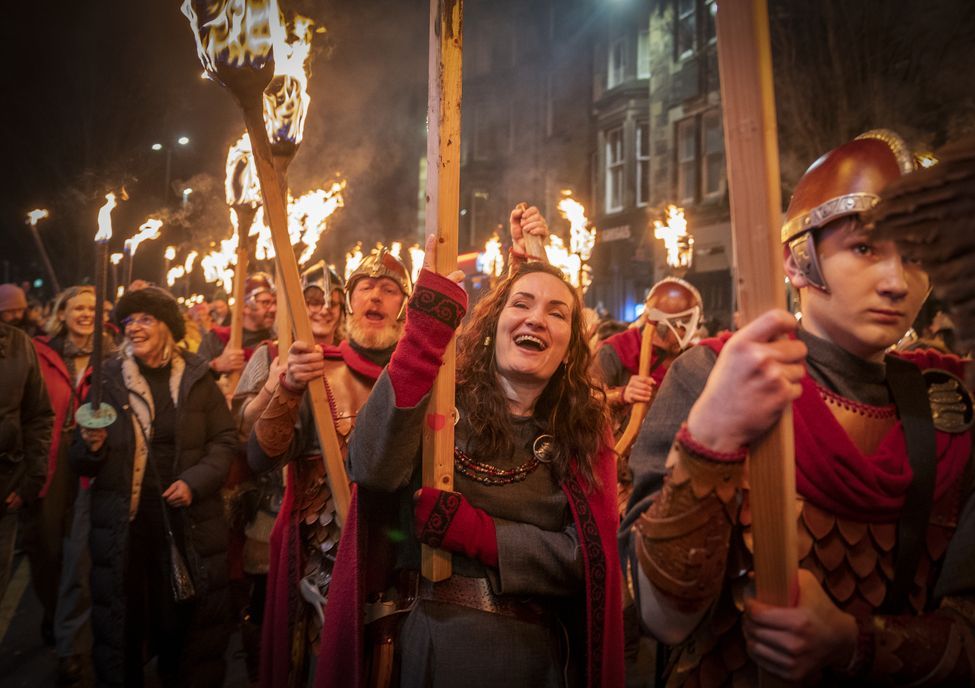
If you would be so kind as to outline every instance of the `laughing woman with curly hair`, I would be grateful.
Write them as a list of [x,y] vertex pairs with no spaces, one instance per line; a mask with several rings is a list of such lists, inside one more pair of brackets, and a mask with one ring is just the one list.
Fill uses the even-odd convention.
[[[436,243],[428,240],[425,265],[409,303],[404,334],[361,414],[350,444],[349,472],[358,490],[339,550],[316,685],[333,685],[346,672],[376,665],[377,651],[370,658],[357,655],[345,624],[377,617],[375,605],[363,612],[347,591],[365,590],[365,601],[380,599],[405,612],[379,621],[399,628],[391,633],[374,623],[366,627],[367,637],[398,637],[393,662],[403,686],[566,686],[623,684],[620,572],[615,543],[615,460],[610,441],[603,395],[594,388],[587,375],[590,353],[584,336],[579,297],[557,269],[538,262],[522,263],[476,306],[458,341],[454,492],[421,486],[420,456],[423,424],[438,421],[426,412],[429,395],[444,352],[467,307],[460,272],[446,277],[432,272]],[[392,564],[399,586],[376,598],[376,586],[357,587],[356,566],[375,571],[377,522],[384,512],[388,519],[382,530],[396,545]],[[418,579],[421,542],[452,554],[453,577],[435,584]]]

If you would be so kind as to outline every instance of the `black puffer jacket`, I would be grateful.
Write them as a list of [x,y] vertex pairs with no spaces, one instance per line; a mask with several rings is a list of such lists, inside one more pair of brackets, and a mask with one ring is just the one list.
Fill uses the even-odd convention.
[[[173,478],[185,481],[194,493],[191,507],[169,512],[185,520],[181,531],[189,535],[179,547],[186,552],[197,594],[190,633],[186,641],[184,658],[189,685],[222,686],[226,645],[232,628],[226,558],[228,533],[220,493],[237,446],[234,423],[222,395],[209,372],[206,362],[193,354],[183,353],[185,364],[177,402],[177,441]],[[107,361],[103,368],[103,400],[118,411],[118,420],[110,427],[107,442],[96,455],[88,451],[78,433],[69,454],[72,466],[82,475],[96,476],[91,489],[92,618],[95,641],[93,657],[99,685],[121,685],[123,678],[126,617],[124,587],[129,528],[129,513],[135,441],[128,392],[124,386],[121,359]]]

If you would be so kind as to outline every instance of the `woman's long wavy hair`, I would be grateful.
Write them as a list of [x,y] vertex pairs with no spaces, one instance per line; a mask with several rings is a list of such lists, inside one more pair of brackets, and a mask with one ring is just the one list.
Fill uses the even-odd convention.
[[70,300],[83,293],[90,293],[95,296],[95,287],[87,285],[80,285],[66,288],[57,296],[54,306],[45,324],[45,331],[52,338],[54,338],[67,333],[67,324],[59,318],[64,312]]
[[463,410],[481,449],[489,455],[508,456],[514,449],[511,439],[514,435],[506,397],[499,382],[495,351],[495,340],[499,319],[515,283],[528,274],[540,272],[554,276],[566,284],[571,294],[571,319],[567,361],[556,370],[536,404],[534,416],[543,422],[554,439],[552,465],[558,478],[564,481],[570,474],[570,467],[574,467],[589,486],[596,485],[594,462],[604,440],[607,423],[605,394],[593,384],[588,373],[591,353],[586,341],[581,314],[582,308],[577,294],[558,269],[543,263],[532,262],[519,265],[475,306],[468,321],[457,339],[457,388],[458,404]]

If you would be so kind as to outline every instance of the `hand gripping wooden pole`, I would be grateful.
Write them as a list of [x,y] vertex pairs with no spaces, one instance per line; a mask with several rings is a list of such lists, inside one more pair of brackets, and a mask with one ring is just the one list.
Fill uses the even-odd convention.
[[[304,307],[298,267],[289,238],[285,201],[274,165],[264,123],[260,97],[246,99],[238,97],[249,134],[264,201],[264,207],[281,273],[281,283],[276,288],[283,288],[292,318],[296,338],[309,343],[315,343],[310,321]],[[350,488],[323,378],[316,378],[309,382],[307,390],[309,396],[330,490],[333,496],[339,523],[344,525],[350,503]]]
[[[649,409],[650,402],[635,402],[632,407],[629,419],[623,432],[615,446],[615,450],[619,457],[625,457],[629,452],[635,440],[638,435],[644,419]],[[649,320],[645,322],[641,340],[641,345],[638,372],[640,376],[648,376],[650,371],[653,337],[655,326]]]
[[[436,271],[445,275],[457,269],[459,194],[459,169],[462,79],[462,32],[463,0],[430,0],[428,124],[426,207],[426,232],[437,234]],[[444,362],[436,378],[423,429],[422,483],[427,486],[450,491],[453,487],[454,422],[456,417],[455,400],[455,376],[456,348],[452,339],[444,355]],[[449,554],[423,545],[421,549],[421,573],[427,579],[436,582],[451,577],[451,559]]]
[[[744,323],[773,308],[785,308],[783,252],[779,237],[781,221],[780,182],[768,15],[766,0],[721,0],[717,17],[718,52],[731,211],[740,310]],[[784,607],[795,604],[798,563],[793,422],[790,407],[776,426],[750,447],[748,469],[754,545],[754,564],[757,596],[760,601]],[[763,686],[780,685],[782,680],[763,672],[759,678]]]

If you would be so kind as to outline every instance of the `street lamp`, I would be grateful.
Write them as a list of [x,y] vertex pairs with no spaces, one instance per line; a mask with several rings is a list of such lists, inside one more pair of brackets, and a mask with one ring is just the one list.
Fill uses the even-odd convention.
[[[156,142],[151,145],[151,149],[157,152],[162,150],[166,151],[165,173],[165,182],[163,198],[164,203],[169,200],[171,175],[171,166],[173,145],[165,145],[159,142]],[[181,146],[187,146],[190,142],[190,138],[184,135],[182,135],[175,139],[175,144]]]

